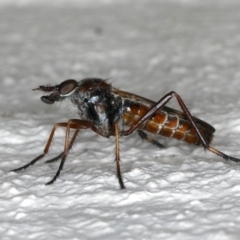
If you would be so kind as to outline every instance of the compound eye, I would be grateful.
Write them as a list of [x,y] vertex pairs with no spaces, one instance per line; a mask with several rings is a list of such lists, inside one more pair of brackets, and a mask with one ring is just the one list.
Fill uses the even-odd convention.
[[59,91],[60,95],[64,95],[62,96],[70,94],[77,86],[77,82],[75,80],[71,79],[67,80],[63,82],[59,85]]

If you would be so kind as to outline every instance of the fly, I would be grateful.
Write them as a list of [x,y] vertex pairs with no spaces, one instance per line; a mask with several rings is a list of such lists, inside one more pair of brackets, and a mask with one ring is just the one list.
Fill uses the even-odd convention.
[[[60,165],[54,177],[46,185],[52,184],[58,177],[63,167],[68,154],[73,145],[80,130],[85,129],[90,129],[103,137],[109,138],[111,136],[115,136],[115,159],[118,179],[121,190],[125,188],[121,173],[119,142],[120,137],[129,135],[136,130],[141,138],[161,148],[165,147],[146,133],[158,134],[167,137],[169,137],[184,141],[190,144],[202,145],[204,149],[209,151],[227,160],[239,162],[240,159],[229,156],[211,146],[210,144],[213,138],[213,134],[215,130],[211,125],[191,115],[188,109],[182,99],[176,92],[172,91],[163,96],[159,101],[155,102],[140,96],[114,88],[112,85],[101,79],[97,78],[88,78],[78,81],[71,79],[63,81],[61,84],[54,86],[40,86],[34,90],[40,90],[44,92],[49,92],[49,95],[45,95],[40,98],[45,104],[54,104],[55,102],[70,101],[74,108],[79,118],[77,119],[71,119],[66,122],[56,123],[51,132],[45,147],[43,153],[34,159],[29,163],[12,171],[19,171],[25,169],[34,164],[45,156],[48,152],[56,129],[60,127],[65,127],[65,136],[64,151],[54,158],[47,161],[47,163],[53,162],[61,159]],[[175,96],[183,112],[165,106]],[[70,130],[74,130],[74,134],[70,138]]]

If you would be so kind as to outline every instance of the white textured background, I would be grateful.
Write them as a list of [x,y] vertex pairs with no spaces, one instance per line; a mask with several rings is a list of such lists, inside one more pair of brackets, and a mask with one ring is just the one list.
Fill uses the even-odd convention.
[[[55,106],[47,106],[39,100],[41,93],[30,90],[42,84],[57,84],[68,78],[82,79],[89,76],[110,78],[115,86],[156,100],[173,89],[181,95],[194,115],[212,124],[217,129],[213,145],[229,155],[240,156],[240,103],[239,99],[240,81],[240,0],[216,1],[173,1],[106,1],[54,1],[51,5],[44,1],[17,1],[1,0],[0,5],[0,221],[0,239],[137,239],[239,239],[240,227],[240,164],[229,163],[210,153],[205,153],[202,149],[178,141],[165,139],[160,140],[169,148],[160,150],[144,142],[135,134],[121,140],[122,169],[126,190],[119,190],[114,161],[114,139],[105,139],[89,131],[83,131],[67,160],[60,178],[51,186],[44,185],[55,173],[58,167],[58,163],[46,165],[43,161],[20,173],[8,173],[9,170],[25,164],[42,152],[49,133],[54,123],[76,116],[66,109]],[[54,156],[63,150],[64,131],[59,129],[48,157]],[[172,101],[172,106],[177,107],[176,101]]]

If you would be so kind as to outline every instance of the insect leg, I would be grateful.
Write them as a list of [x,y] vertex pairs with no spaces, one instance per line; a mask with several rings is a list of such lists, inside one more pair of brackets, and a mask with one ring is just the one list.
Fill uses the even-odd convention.
[[[72,138],[70,143],[69,144],[69,150],[71,149],[74,143],[79,132],[79,130],[75,130],[75,132]],[[46,161],[45,163],[51,163],[56,161],[62,158],[64,153],[64,151],[57,156],[53,158]]]
[[[92,127],[92,123],[87,121],[75,119],[70,119],[72,120],[69,120],[66,126],[66,132],[65,139],[64,150],[60,165],[57,172],[56,173],[52,180],[46,183],[45,185],[49,185],[53,183],[57,179],[60,174],[60,173],[63,168],[66,158],[71,147],[71,143],[72,141],[69,142],[69,138],[70,130],[71,128],[75,129],[79,131],[81,129],[86,129]],[[74,143],[75,138],[74,140],[74,135],[72,139]]]
[[60,154],[53,158],[46,161],[44,162],[46,163],[49,164],[47,163],[52,163],[61,159],[64,153],[65,152],[61,152]]
[[42,158],[48,153],[49,149],[50,146],[55,132],[58,127],[66,127],[67,125],[67,123],[59,123],[55,124],[50,134],[46,145],[44,149],[43,153],[34,159],[29,163],[19,168],[11,170],[10,172],[13,171],[15,172],[25,169],[34,164]]
[[119,129],[118,123],[115,123],[115,138],[116,142],[115,153],[115,157],[117,172],[117,176],[119,181],[120,187],[121,189],[125,189],[125,187],[122,179],[120,165],[120,155],[119,138],[120,138]]
[[197,125],[194,120],[185,104],[181,98],[176,92],[172,91],[171,91],[159,100],[147,113],[143,116],[133,125],[127,130],[123,132],[122,131],[122,135],[128,135],[132,133],[135,130],[142,124],[147,120],[156,112],[168,103],[171,98],[176,97],[177,100],[184,113],[192,125],[198,136],[204,148],[223,158],[227,160],[238,162],[240,161],[240,159],[229,156],[210,146],[206,138]]
[[165,148],[165,146],[160,143],[156,140],[152,138],[143,131],[141,130],[137,130],[138,133],[141,138],[147,141],[160,148]]

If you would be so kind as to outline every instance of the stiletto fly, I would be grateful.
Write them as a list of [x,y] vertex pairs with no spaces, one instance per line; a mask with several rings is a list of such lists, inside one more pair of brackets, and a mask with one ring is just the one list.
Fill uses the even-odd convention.
[[[47,163],[56,161],[61,158],[61,163],[54,177],[46,185],[52,184],[58,177],[64,165],[67,156],[81,129],[90,129],[103,137],[109,138],[110,136],[114,136],[116,141],[115,154],[115,159],[118,179],[121,190],[125,188],[121,173],[120,164],[120,158],[119,141],[120,137],[129,135],[136,130],[141,138],[161,148],[165,147],[146,133],[158,134],[167,137],[169,137],[184,141],[190,144],[202,145],[204,149],[209,151],[227,160],[239,162],[240,159],[229,156],[212,147],[210,144],[212,140],[215,129],[209,124],[191,115],[188,109],[182,99],[176,92],[172,91],[163,96],[159,101],[155,102],[140,96],[127,92],[115,88],[104,80],[96,78],[87,78],[78,82],[72,79],[67,80],[56,86],[40,86],[34,90],[40,90],[44,92],[49,92],[49,95],[42,96],[41,99],[45,104],[54,104],[55,102],[70,101],[80,119],[71,119],[66,122],[55,124],[51,132],[45,147],[43,153],[34,159],[30,163],[11,171],[19,171],[27,168],[35,163],[45,156],[48,152],[56,129],[59,127],[64,127],[66,132],[65,138],[64,151],[54,158],[47,161]],[[175,96],[183,112],[165,106]],[[74,134],[70,138],[70,130],[74,129]]]

